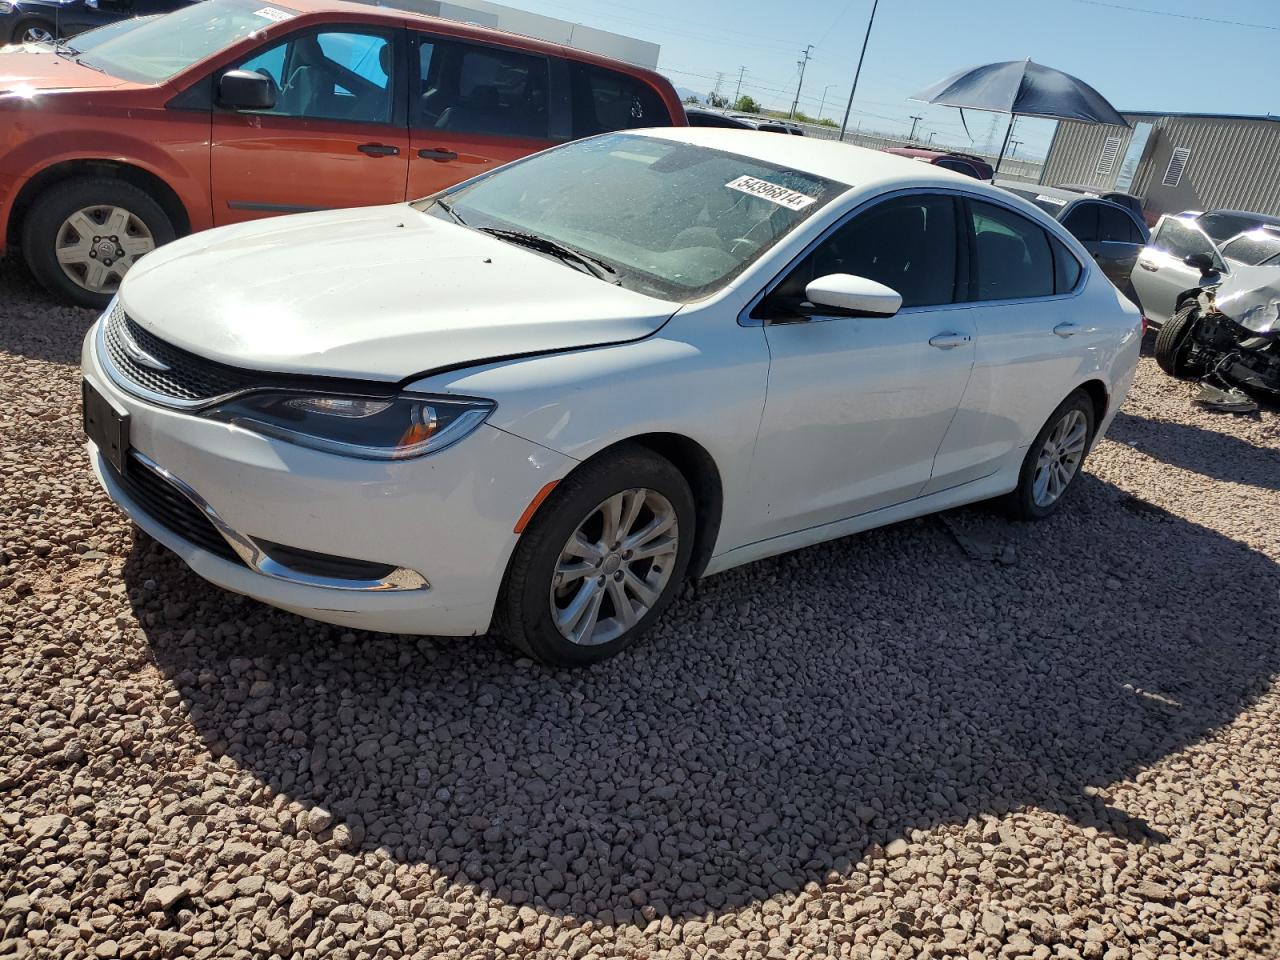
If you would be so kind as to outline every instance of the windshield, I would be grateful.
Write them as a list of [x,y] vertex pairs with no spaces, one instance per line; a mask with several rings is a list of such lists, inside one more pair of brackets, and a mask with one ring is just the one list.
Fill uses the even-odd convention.
[[[626,134],[608,134],[543,152],[462,186],[447,197],[453,211],[468,227],[516,230],[547,238],[595,257],[612,267],[622,286],[669,299],[692,301],[716,291],[800,223],[848,188],[844,184],[756,159],[669,140]],[[418,210],[430,210],[434,200],[417,202]]]
[[163,16],[148,18],[101,40],[93,39],[87,49],[81,45],[81,59],[85,64],[126,80],[144,83],[158,83],[166,80],[234,43],[279,21],[291,19],[297,12],[281,6],[265,6],[261,0],[206,0]]
[[1222,255],[1246,265],[1257,265],[1280,262],[1280,232],[1261,228],[1238,236],[1222,247]]
[[156,15],[143,18],[124,19],[77,34],[71,41],[64,41],[64,46],[68,48],[74,53],[82,53],[91,49],[111,38],[134,28],[143,23],[157,19]]
[[1269,218],[1255,215],[1221,211],[1204,214],[1198,217],[1197,221],[1203,231],[1217,243],[1221,243],[1240,234],[1265,224]]

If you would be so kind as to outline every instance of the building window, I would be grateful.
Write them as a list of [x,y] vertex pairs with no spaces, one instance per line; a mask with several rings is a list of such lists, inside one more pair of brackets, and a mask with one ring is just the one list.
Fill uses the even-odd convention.
[[1187,163],[1191,152],[1189,148],[1181,147],[1174,149],[1162,181],[1163,186],[1174,187],[1178,186]]
[[1121,138],[1117,136],[1106,137],[1095,171],[1098,176],[1107,176],[1111,174],[1120,148]]

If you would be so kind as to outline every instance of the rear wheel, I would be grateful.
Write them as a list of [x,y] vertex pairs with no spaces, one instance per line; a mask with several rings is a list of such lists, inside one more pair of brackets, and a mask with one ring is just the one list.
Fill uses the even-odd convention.
[[1055,410],[1028,449],[1019,476],[1019,485],[1009,496],[1008,504],[1012,513],[1019,519],[1037,520],[1046,518],[1058,509],[1067,491],[1080,472],[1095,430],[1093,401],[1084,390],[1076,390]]
[[51,293],[77,305],[102,309],[117,291],[124,274],[142,255],[175,238],[174,226],[160,205],[143,190],[125,181],[107,178],[78,178],[56,184],[37,197],[25,220],[22,241],[24,255],[32,272]]
[[695,527],[695,505],[687,482],[671,463],[642,448],[627,446],[588,463],[562,482],[534,517],[512,556],[497,613],[499,629],[512,645],[542,662],[560,666],[584,665],[611,657],[635,642],[670,604],[687,571]]

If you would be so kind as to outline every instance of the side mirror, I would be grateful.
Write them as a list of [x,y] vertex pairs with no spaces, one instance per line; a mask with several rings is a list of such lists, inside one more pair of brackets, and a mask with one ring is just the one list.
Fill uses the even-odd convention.
[[847,274],[831,274],[814,279],[805,287],[805,297],[816,306],[833,308],[841,314],[855,316],[888,317],[897,313],[902,306],[902,297],[898,292],[883,284],[863,277]]
[[1195,253],[1186,256],[1182,261],[1187,265],[1200,271],[1202,275],[1214,272],[1218,269],[1214,259],[1209,253]]
[[219,105],[230,109],[257,110],[267,110],[273,108],[276,102],[275,84],[269,77],[254,71],[234,70],[226,73],[219,79],[218,98]]

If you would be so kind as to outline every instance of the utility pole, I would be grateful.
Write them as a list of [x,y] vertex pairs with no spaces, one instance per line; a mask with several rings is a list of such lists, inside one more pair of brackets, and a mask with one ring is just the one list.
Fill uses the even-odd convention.
[[1012,160],[1015,156],[1017,147],[1024,142],[1015,138],[1010,140],[1009,158]]
[[803,84],[805,70],[807,63],[811,58],[811,51],[814,45],[810,44],[802,51],[803,59],[798,62],[800,69],[800,74],[795,98],[790,113],[789,118],[794,119],[797,110]]
[[861,71],[879,0],[874,0],[855,74],[840,131],[840,141],[844,140],[845,134]]
[[823,109],[825,103],[825,99],[829,90],[835,84],[830,84],[824,87],[817,114],[817,120],[821,122]]
[[740,92],[746,67],[741,65],[740,69],[733,104],[735,108],[740,98]]
[[910,133],[908,139],[910,141],[914,141],[918,122],[924,118],[920,115],[911,115],[910,118],[913,121]]
[[936,131],[932,131],[929,135],[929,139],[928,144],[932,145],[934,141],[934,137],[936,136]]

